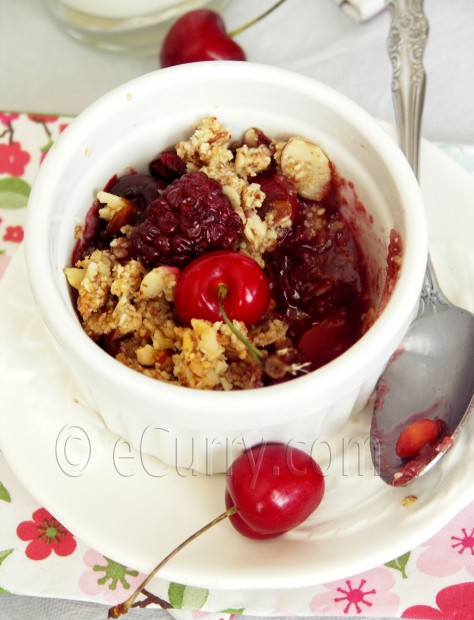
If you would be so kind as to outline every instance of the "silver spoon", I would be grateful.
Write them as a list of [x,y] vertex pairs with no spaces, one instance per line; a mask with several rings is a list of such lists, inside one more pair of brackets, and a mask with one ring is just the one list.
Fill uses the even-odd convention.
[[[451,304],[441,292],[429,257],[417,316],[379,381],[377,387],[370,436],[372,458],[376,472],[388,485],[405,486],[432,468],[452,446],[474,407],[474,315]],[[428,22],[423,11],[423,0],[387,0],[392,19],[387,46],[393,69],[392,92],[399,144],[418,178],[418,171],[421,123],[426,79],[423,63],[423,55],[428,35]],[[414,422],[423,419],[439,420],[440,435],[433,443],[425,445],[417,456],[403,459],[397,455],[396,443],[401,431]]]

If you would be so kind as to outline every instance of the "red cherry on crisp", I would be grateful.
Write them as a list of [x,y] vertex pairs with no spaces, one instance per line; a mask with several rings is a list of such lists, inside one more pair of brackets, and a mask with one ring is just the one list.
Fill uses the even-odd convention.
[[218,60],[236,60],[243,61],[247,59],[241,47],[227,34],[224,22],[217,12],[206,9],[198,9],[187,13],[180,17],[169,30],[163,42],[160,54],[160,63],[162,67],[166,67],[199,61]]
[[241,321],[249,327],[262,318],[268,307],[270,299],[270,290],[267,276],[256,262],[248,256],[229,250],[216,250],[202,255],[187,265],[179,276],[174,295],[175,311],[183,323],[190,323],[192,318],[208,320],[212,322],[222,320],[218,302],[218,287],[224,285],[227,292],[222,304],[229,319]]
[[298,526],[310,516],[319,505],[324,495],[325,483],[321,469],[311,456],[300,450],[288,445],[277,443],[270,443],[255,446],[241,454],[231,465],[227,473],[226,488],[232,502],[238,512],[230,517],[232,523],[239,532],[252,538],[272,537],[280,535]]

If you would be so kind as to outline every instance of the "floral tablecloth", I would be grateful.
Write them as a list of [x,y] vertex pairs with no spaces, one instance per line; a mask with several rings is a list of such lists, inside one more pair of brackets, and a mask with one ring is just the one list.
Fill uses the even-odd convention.
[[[254,615],[378,616],[399,618],[474,619],[474,502],[461,512],[435,536],[420,546],[382,566],[340,581],[284,592],[276,606],[274,595],[270,606],[263,592],[239,593],[239,601],[245,601],[245,606],[236,606],[221,593],[176,583],[169,583],[156,578],[141,604],[157,604],[173,610],[189,610],[184,614],[195,619],[214,615],[219,618],[236,613]],[[0,455],[0,592],[100,602],[110,606],[126,598],[143,577],[132,567],[126,567],[90,548],[64,527],[21,486],[5,459]],[[26,204],[31,186],[42,160],[52,143],[71,120],[63,117],[0,112],[0,278],[23,240]],[[474,147],[439,144],[442,149],[474,174]]]

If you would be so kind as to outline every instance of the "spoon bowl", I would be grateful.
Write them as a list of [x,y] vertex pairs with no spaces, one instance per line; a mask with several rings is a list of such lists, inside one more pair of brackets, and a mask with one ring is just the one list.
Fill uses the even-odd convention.
[[[423,308],[407,333],[401,346],[393,356],[385,372],[378,383],[371,432],[372,457],[378,473],[385,482],[397,486],[405,486],[432,468],[451,447],[473,408],[474,374],[470,360],[474,349],[474,316],[465,310],[453,306],[441,295],[429,298],[423,297],[421,302]],[[396,450],[396,443],[404,428],[421,419],[442,420],[443,431],[435,443],[426,445],[414,459],[407,460],[399,457]]]
[[[387,485],[406,486],[432,468],[452,446],[474,407],[474,372],[471,353],[474,349],[474,315],[450,303],[440,289],[429,258],[417,316],[377,384],[370,435],[372,460],[377,473]],[[423,0],[388,0],[392,21],[388,41],[388,49],[393,67],[392,91],[399,143],[414,171],[418,177],[418,166],[421,122],[426,80],[422,60],[428,34],[428,23],[423,11]],[[439,434],[425,443],[421,436],[419,450],[409,459],[400,457],[396,450],[401,432],[417,421],[426,419],[437,421]]]

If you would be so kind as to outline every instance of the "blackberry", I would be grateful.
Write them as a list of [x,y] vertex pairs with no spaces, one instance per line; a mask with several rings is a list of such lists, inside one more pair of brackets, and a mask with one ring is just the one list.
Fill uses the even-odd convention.
[[175,180],[148,207],[142,221],[132,235],[132,243],[136,255],[152,266],[163,264],[182,266],[194,258],[209,250],[224,249],[234,249],[239,237],[243,231],[243,225],[240,217],[233,209],[229,198],[223,193],[221,185],[202,172],[190,172]]

